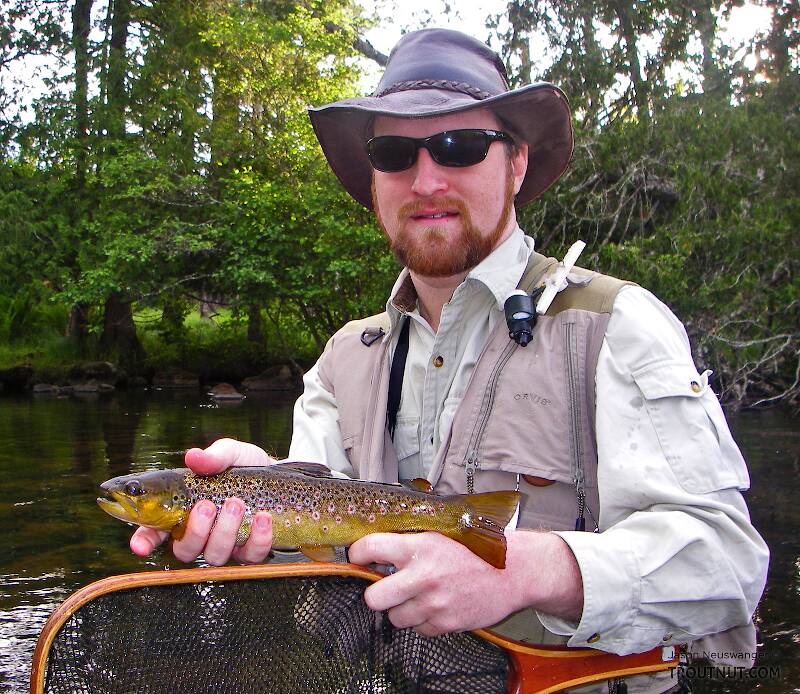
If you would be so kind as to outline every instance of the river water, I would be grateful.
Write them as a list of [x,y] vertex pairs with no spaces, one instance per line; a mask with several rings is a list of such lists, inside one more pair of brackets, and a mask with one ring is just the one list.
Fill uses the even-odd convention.
[[[131,529],[101,512],[95,503],[97,485],[110,477],[134,471],[182,465],[183,450],[226,436],[254,441],[279,456],[287,452],[291,423],[291,398],[250,398],[238,404],[220,405],[203,396],[183,392],[123,393],[87,398],[0,398],[0,693],[27,691],[31,657],[39,631],[54,607],[75,589],[99,578],[115,574],[181,566],[163,550],[145,559],[133,556],[126,546]],[[762,645],[759,664],[767,666],[758,678],[745,681],[696,680],[695,692],[800,692],[800,513],[796,501],[800,492],[800,435],[797,418],[777,410],[732,415],[731,425],[751,468],[752,488],[747,496],[754,522],[771,547],[772,559],[768,587],[758,613]]]

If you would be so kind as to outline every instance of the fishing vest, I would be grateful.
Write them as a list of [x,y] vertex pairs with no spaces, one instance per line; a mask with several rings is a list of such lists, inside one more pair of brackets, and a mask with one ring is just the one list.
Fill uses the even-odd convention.
[[[458,494],[518,488],[522,493],[518,527],[547,530],[575,530],[577,517],[585,515],[587,530],[595,530],[599,516],[597,484],[597,456],[594,419],[595,398],[594,373],[614,300],[624,281],[574,267],[568,288],[560,292],[545,314],[538,317],[531,342],[523,348],[510,338],[504,321],[498,322],[477,362],[465,392],[435,458],[429,478],[438,494]],[[387,395],[390,369],[392,332],[388,314],[384,313],[347,324],[330,339],[318,365],[321,382],[335,397],[343,446],[357,477],[375,482],[397,482],[398,460],[386,426]],[[546,632],[530,609],[522,618],[512,618],[496,629],[511,637],[535,643],[565,643],[566,638]],[[534,252],[518,287],[530,293],[559,263]]]
[[[559,293],[545,314],[538,317],[531,342],[523,348],[510,338],[505,321],[499,321],[483,349],[428,475],[438,494],[458,494],[518,488],[521,493],[518,527],[539,530],[575,530],[577,517],[585,517],[586,531],[597,530],[600,514],[597,481],[597,449],[595,433],[595,375],[597,362],[616,295],[628,282],[576,267],[570,272],[568,287]],[[398,481],[398,459],[386,426],[388,389],[391,363],[392,328],[387,312],[346,324],[330,339],[318,363],[319,379],[336,400],[342,443],[357,478],[379,482]],[[490,628],[507,637],[530,643],[560,645],[569,639],[545,630],[533,609],[524,609]],[[557,267],[558,260],[533,252],[518,287],[530,293]],[[753,652],[755,646],[752,624],[702,640]],[[676,683],[663,673],[627,679],[629,692],[664,692]],[[583,693],[605,691],[600,684],[570,690]]]

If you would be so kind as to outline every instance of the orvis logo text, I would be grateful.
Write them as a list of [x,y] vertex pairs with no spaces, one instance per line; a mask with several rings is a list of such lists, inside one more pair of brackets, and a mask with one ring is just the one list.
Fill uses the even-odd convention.
[[514,393],[514,400],[521,403],[526,402],[535,405],[548,406],[552,403],[551,399],[542,397],[536,393],[520,392]]

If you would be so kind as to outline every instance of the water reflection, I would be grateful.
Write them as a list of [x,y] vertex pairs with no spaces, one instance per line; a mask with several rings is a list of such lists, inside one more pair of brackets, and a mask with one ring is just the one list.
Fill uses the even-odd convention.
[[[167,392],[147,394],[117,394],[86,400],[64,399],[0,399],[0,646],[0,692],[26,692],[31,657],[39,631],[54,607],[75,589],[101,577],[123,573],[181,566],[164,549],[145,559],[133,556],[126,546],[131,529],[100,512],[95,503],[97,485],[112,476],[182,464],[183,451],[190,446],[204,446],[223,435],[256,442],[279,456],[288,450],[292,397],[250,398],[234,405],[214,403],[209,397]],[[779,411],[738,415],[731,422],[748,459],[753,483],[747,498],[755,523],[773,550],[769,586],[759,612],[763,643],[761,662],[781,666],[780,680],[741,683],[697,682],[695,692],[788,692],[800,682],[800,545],[797,534],[800,514],[796,500],[800,491],[800,438],[795,421]]]

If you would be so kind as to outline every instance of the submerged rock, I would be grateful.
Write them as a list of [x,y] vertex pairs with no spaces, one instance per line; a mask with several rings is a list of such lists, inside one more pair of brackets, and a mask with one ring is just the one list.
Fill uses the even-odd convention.
[[238,401],[244,399],[246,396],[239,392],[235,387],[228,383],[219,383],[211,388],[207,395],[209,395],[216,400]]
[[168,372],[158,373],[153,377],[153,387],[160,389],[198,389],[200,385],[198,377],[195,375],[185,371],[176,370]]
[[115,385],[123,379],[123,375],[115,365],[106,361],[95,361],[93,362],[85,362],[74,365],[69,372],[69,380],[73,383],[84,383],[99,382]]
[[296,377],[288,366],[284,365],[280,365],[269,368],[260,374],[261,375],[246,378],[242,383],[243,389],[255,391],[288,391],[297,390],[302,387],[302,380]]

